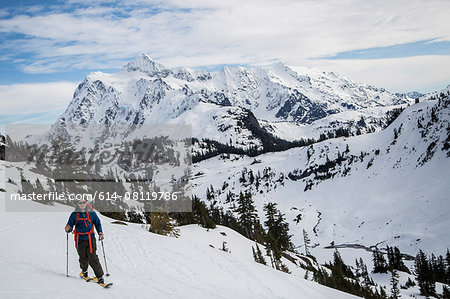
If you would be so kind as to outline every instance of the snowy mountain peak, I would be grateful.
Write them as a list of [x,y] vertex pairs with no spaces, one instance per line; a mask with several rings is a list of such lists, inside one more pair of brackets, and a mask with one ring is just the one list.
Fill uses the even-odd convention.
[[164,75],[164,73],[168,74],[168,70],[165,67],[165,66],[153,60],[149,55],[145,54],[142,54],[138,56],[138,58],[134,61],[130,62],[123,67],[123,70],[127,70],[125,71],[132,72],[139,71],[146,74],[151,77],[155,76],[156,75]]
[[268,66],[269,69],[276,70],[288,71],[288,70],[292,71],[292,69],[284,62],[282,61],[278,61]]
[[[288,131],[300,132],[294,139],[309,137],[311,134],[303,130],[301,126],[314,123],[318,129],[313,132],[314,138],[330,129],[336,130],[339,126],[351,127],[353,131],[357,131],[356,124],[363,116],[370,117],[370,123],[380,128],[380,119],[384,114],[380,109],[395,105],[408,103],[412,99],[390,93],[385,90],[354,82],[331,73],[326,73],[310,69],[298,69],[279,62],[263,67],[224,66],[221,70],[216,72],[178,67],[168,68],[158,63],[145,54],[141,54],[137,59],[128,63],[117,73],[107,74],[100,72],[91,73],[78,87],[69,106],[59,119],[58,123],[79,125],[96,124],[120,124],[124,125],[166,123],[193,123],[195,137],[221,140],[225,125],[218,119],[229,119],[229,109],[218,109],[219,114],[212,119],[212,111],[219,107],[234,107],[233,111],[249,110],[258,122],[265,121],[264,127],[282,138],[288,135]],[[240,138],[228,136],[227,141],[231,138],[234,144]],[[216,123],[223,127],[211,129]],[[368,128],[359,128],[366,133]]]

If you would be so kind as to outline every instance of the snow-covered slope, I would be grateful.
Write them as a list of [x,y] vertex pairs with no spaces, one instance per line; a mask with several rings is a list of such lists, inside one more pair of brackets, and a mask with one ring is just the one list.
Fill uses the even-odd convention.
[[[93,283],[86,283],[78,278],[79,269],[77,256],[71,234],[69,241],[69,277],[65,277],[66,265],[66,235],[63,228],[72,209],[66,206],[57,205],[46,212],[16,213],[3,211],[4,193],[0,193],[0,237],[3,241],[0,247],[0,298],[78,298],[82,297],[113,298],[297,298],[357,298],[353,296],[319,285],[303,278],[301,269],[292,268],[293,274],[287,274],[262,265],[253,261],[251,248],[254,243],[229,229],[222,226],[208,231],[195,225],[180,228],[181,237],[177,238],[166,237],[150,233],[137,224],[120,225],[112,223],[111,219],[101,216],[102,223],[106,236],[104,243],[110,277],[106,279],[115,285],[109,289],[102,289]],[[220,250],[224,241],[230,252]],[[104,266],[99,243],[97,252]],[[41,205],[29,201],[30,205]]]
[[[252,193],[261,221],[265,220],[263,205],[275,201],[288,220],[296,249],[303,250],[303,229],[310,235],[312,253],[321,263],[330,260],[333,246],[349,249],[342,254],[350,264],[360,255],[370,265],[370,248],[397,245],[404,254],[415,255],[420,248],[428,253],[443,254],[450,245],[450,235],[446,232],[450,226],[448,195],[450,191],[450,101],[448,88],[441,93],[419,97],[420,103],[411,105],[411,98],[362,84],[358,84],[332,73],[324,73],[308,69],[290,68],[281,63],[261,68],[225,67],[219,72],[164,67],[142,54],[137,60],[129,63],[116,74],[92,73],[79,85],[69,106],[57,123],[70,125],[107,124],[125,125],[127,130],[137,124],[192,124],[193,136],[199,139],[206,138],[235,147],[260,149],[268,133],[286,140],[317,138],[320,134],[343,127],[361,131],[361,136],[331,139],[300,148],[250,157],[244,155],[222,154],[193,165],[192,193],[206,201],[207,189],[213,188],[213,197],[207,204],[235,212],[235,200],[243,190]],[[251,253],[252,242],[223,227],[208,232],[196,226],[182,227],[180,239],[167,238],[148,233],[138,225],[118,226],[103,218],[108,235],[107,244],[117,296],[197,297],[205,294],[209,297],[283,298],[339,298],[343,294],[303,281],[304,271],[292,265],[288,266],[293,273],[288,275],[254,263]],[[11,295],[25,272],[32,275],[35,283],[22,295],[37,296],[41,284],[47,288],[70,281],[62,276],[65,250],[64,235],[60,230],[67,217],[66,213],[26,214],[1,213],[0,236],[9,243],[0,247],[0,263],[8,270],[0,275],[5,295]],[[22,164],[6,163],[13,182],[7,183],[10,188],[19,188],[20,173],[32,181],[38,176]],[[386,112],[399,107],[406,108],[384,131]],[[82,292],[105,292],[95,286],[81,286],[79,281],[68,282]],[[48,247],[61,254],[61,261],[56,263],[48,255]],[[33,255],[26,255],[29,249],[21,244],[26,238],[33,247]],[[48,236],[38,232],[41,224],[49,227]],[[70,267],[75,277],[77,266],[74,258]],[[219,250],[225,242],[231,253]],[[195,146],[201,147],[207,142],[199,140]],[[46,176],[39,179],[45,186]]]
[[237,199],[239,192],[247,190],[252,193],[260,215],[264,220],[262,206],[268,202],[276,202],[289,220],[295,243],[300,249],[303,244],[302,230],[306,229],[315,247],[312,251],[323,262],[329,259],[322,249],[331,244],[357,244],[369,247],[399,246],[401,251],[413,255],[420,249],[442,254],[450,247],[450,236],[447,232],[450,225],[450,206],[448,201],[450,170],[450,123],[450,100],[446,90],[442,99],[426,101],[410,106],[384,131],[354,137],[329,140],[306,147],[293,149],[280,153],[268,153],[255,158],[223,155],[194,165],[194,172],[203,173],[194,178],[195,193],[205,197],[207,187],[214,186],[216,204],[231,210],[235,203],[228,200],[230,191]]

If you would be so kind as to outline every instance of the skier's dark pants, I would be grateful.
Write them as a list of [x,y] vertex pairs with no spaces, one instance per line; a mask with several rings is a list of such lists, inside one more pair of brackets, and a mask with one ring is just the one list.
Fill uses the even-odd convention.
[[102,277],[104,273],[96,253],[96,242],[95,237],[91,237],[92,245],[92,254],[90,251],[89,240],[78,240],[78,251],[80,267],[83,272],[87,272],[89,264],[94,271],[96,277]]

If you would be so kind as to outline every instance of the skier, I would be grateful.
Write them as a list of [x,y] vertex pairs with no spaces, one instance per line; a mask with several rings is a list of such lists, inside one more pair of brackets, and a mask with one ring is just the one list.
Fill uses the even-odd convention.
[[96,276],[92,279],[99,284],[104,284],[103,274],[104,274],[103,270],[96,253],[96,244],[94,228],[95,227],[99,235],[100,240],[103,240],[104,236],[100,219],[90,205],[84,200],[79,200],[75,208],[75,211],[71,213],[65,229],[66,233],[70,233],[75,225],[74,234],[76,246],[79,257],[79,261],[81,270],[80,277],[88,281],[92,280],[88,275],[88,266],[90,265]]

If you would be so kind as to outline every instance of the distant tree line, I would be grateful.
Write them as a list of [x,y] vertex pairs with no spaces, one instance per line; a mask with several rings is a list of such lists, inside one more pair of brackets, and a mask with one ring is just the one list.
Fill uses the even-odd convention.
[[329,139],[343,137],[348,137],[362,134],[360,133],[353,133],[350,128],[339,127],[335,130],[320,134],[319,139],[309,138],[302,138],[298,140],[291,141],[287,141],[280,138],[276,137],[262,129],[254,130],[253,135],[261,141],[262,146],[246,146],[242,143],[242,147],[235,145],[230,142],[225,144],[217,141],[206,138],[199,139],[197,138],[192,138],[193,145],[196,145],[200,150],[193,153],[192,162],[195,163],[223,154],[230,154],[245,155],[253,157],[270,152],[276,152],[285,151],[289,149],[307,146]]

